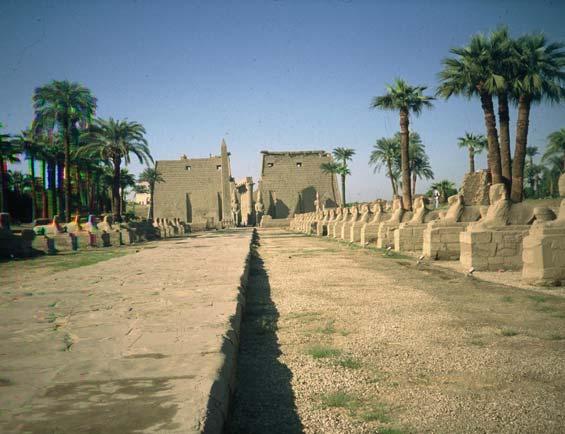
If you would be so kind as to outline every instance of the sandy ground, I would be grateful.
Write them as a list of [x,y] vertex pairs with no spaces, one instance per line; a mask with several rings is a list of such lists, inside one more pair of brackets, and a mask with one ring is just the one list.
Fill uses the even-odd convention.
[[249,250],[250,230],[222,234],[204,234],[194,237],[162,241],[123,251],[127,255],[86,266],[98,255],[118,254],[111,251],[86,251],[75,256],[39,258],[29,261],[0,263],[0,433],[120,433],[146,432],[187,433],[198,432],[201,414],[207,404],[211,386],[223,361],[220,350],[230,317],[234,312],[241,276]]
[[565,300],[561,297],[469,277],[451,270],[417,263],[412,258],[386,257],[375,251],[356,249],[342,243],[275,230],[262,230],[251,272],[247,312],[243,321],[239,370],[239,383],[229,433],[422,433],[556,433],[565,431]]

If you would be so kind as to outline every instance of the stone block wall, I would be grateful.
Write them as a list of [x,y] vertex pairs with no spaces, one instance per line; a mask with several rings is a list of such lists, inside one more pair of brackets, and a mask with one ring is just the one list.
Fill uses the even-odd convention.
[[336,179],[334,175],[323,173],[320,168],[321,164],[332,161],[331,154],[324,151],[287,152],[278,152],[262,151],[263,156],[260,182],[259,187],[266,215],[270,215],[274,219],[286,218],[296,213],[303,213],[315,211],[316,192],[319,194],[321,205],[328,207],[334,207],[340,202]]
[[541,231],[537,232],[533,230],[523,239],[523,267],[522,276],[525,281],[538,284],[565,284],[565,226],[561,233],[545,234]]
[[460,262],[466,268],[474,267],[478,271],[496,271],[500,269],[509,270],[521,270],[523,265],[522,256],[522,243],[524,236],[529,232],[529,226],[515,226],[502,230],[484,230],[476,232],[469,231],[460,233]]
[[423,233],[427,225],[425,224],[406,224],[408,225],[401,224],[394,232],[394,247],[395,251],[417,252],[421,252],[423,248]]
[[460,256],[460,233],[466,230],[467,224],[461,223],[461,224],[450,226],[428,226],[423,232],[423,253],[426,257],[437,260],[459,260]]
[[467,205],[489,205],[489,189],[490,181],[488,172],[485,170],[474,172],[475,173],[467,173],[464,177],[462,185],[461,192],[464,198],[464,203]]

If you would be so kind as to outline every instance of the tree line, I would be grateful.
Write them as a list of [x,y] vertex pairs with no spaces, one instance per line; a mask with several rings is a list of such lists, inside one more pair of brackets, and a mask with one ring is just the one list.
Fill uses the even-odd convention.
[[[33,99],[34,117],[29,128],[16,135],[0,134],[0,211],[22,216],[29,203],[31,210],[31,218],[50,218],[58,214],[64,221],[70,221],[71,213],[94,213],[111,212],[119,222],[124,214],[125,194],[127,188],[135,186],[136,178],[123,167],[131,162],[132,157],[149,166],[153,161],[146,138],[146,130],[140,123],[126,120],[96,118],[97,100],[89,89],[76,82],[55,80],[34,90]],[[138,180],[148,182],[151,188],[162,179],[152,167],[147,167]],[[8,170],[7,163],[16,163],[23,157],[29,161],[29,174]]]

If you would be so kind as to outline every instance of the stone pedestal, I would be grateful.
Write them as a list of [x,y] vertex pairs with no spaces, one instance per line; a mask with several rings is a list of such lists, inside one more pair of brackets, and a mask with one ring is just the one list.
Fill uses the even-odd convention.
[[419,224],[401,223],[398,228],[394,232],[394,247],[395,251],[417,252],[421,252],[423,248],[423,233],[427,226],[426,224]]
[[377,241],[376,244],[377,248],[385,248],[390,245],[394,245],[394,231],[399,228],[400,223],[396,222],[382,222],[379,226],[377,237]]
[[47,254],[56,254],[56,251],[54,239],[43,235],[36,235],[32,242],[32,248],[36,250],[41,251]]
[[523,261],[522,278],[526,281],[530,283],[546,285],[565,285],[565,226],[561,227],[544,227],[541,225],[531,229],[528,235],[523,238],[523,253],[522,257]]
[[423,232],[423,254],[428,258],[435,260],[459,260],[460,256],[460,233],[466,230],[468,223],[454,223],[444,226],[438,226],[434,224],[436,222],[430,222]]
[[522,256],[522,242],[524,237],[528,232],[531,226],[523,225],[513,225],[498,229],[484,229],[473,231],[462,232],[459,234],[460,240],[460,262],[466,268],[472,267],[479,271],[516,270],[521,270],[523,265]]

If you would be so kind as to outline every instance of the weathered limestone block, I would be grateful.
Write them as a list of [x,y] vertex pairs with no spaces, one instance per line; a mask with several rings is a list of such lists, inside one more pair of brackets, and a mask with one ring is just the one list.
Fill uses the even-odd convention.
[[371,209],[372,218],[368,222],[362,226],[360,233],[360,241],[359,241],[362,246],[366,246],[373,242],[377,240],[378,235],[378,231],[380,223],[387,220],[391,216],[384,209],[386,204],[385,201],[377,200],[372,204]]
[[449,208],[445,213],[440,213],[439,218],[428,223],[423,234],[423,254],[427,257],[436,260],[458,260],[460,256],[460,251],[459,234],[465,231],[470,222],[473,222],[480,218],[480,206],[465,206],[463,195],[458,194],[450,197],[448,200]]
[[360,217],[356,221],[351,224],[349,235],[349,241],[353,243],[359,243],[361,239],[361,232],[364,226],[368,223],[371,216],[369,204],[362,204],[360,211]]
[[322,234],[320,235],[324,236],[329,237],[330,232],[331,228],[335,222],[338,217],[338,214],[339,208],[333,208],[329,210],[329,215],[327,221],[323,224],[322,229]]
[[400,223],[397,229],[394,230],[394,245],[395,251],[421,252],[423,248],[423,233],[427,226],[427,222],[434,219],[438,215],[436,211],[430,212],[427,207],[427,199],[423,196],[418,196],[414,201],[414,211],[412,217],[408,222]]
[[[546,285],[565,285],[565,174],[562,174],[559,180],[559,187],[560,195],[563,197],[558,214],[557,219],[551,221],[547,221],[543,218],[537,218],[528,234],[523,241],[523,247],[522,258],[523,262],[522,277],[527,282]],[[547,213],[537,212],[536,217],[542,214],[547,218]]]
[[324,234],[324,227],[325,229],[330,215],[330,209],[324,209],[322,213],[323,217],[322,218],[318,223],[316,227],[316,235],[319,236],[323,236]]
[[332,238],[336,238],[339,239],[341,235],[341,231],[344,224],[345,223],[349,220],[351,211],[350,208],[345,208],[345,206],[342,210],[342,212],[341,219],[337,221],[333,228],[333,232],[331,235]]
[[477,270],[489,270],[494,271],[499,269],[518,270],[522,269],[522,245],[523,237],[529,232],[530,225],[534,218],[533,210],[522,204],[512,205],[508,199],[506,190],[503,184],[496,184],[491,186],[489,193],[491,204],[481,220],[470,224],[465,232],[460,232],[460,247],[461,251],[460,262],[465,267],[473,267]]

